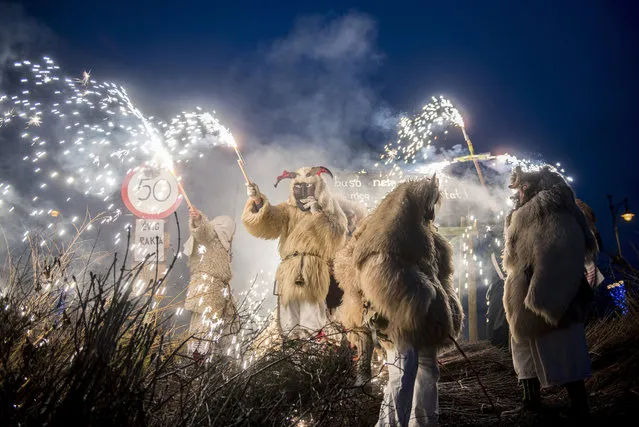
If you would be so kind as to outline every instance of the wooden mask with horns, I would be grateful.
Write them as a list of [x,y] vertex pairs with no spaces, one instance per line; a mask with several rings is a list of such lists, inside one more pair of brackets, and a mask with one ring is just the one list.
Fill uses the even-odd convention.
[[303,167],[298,169],[294,172],[285,171],[276,179],[275,188],[283,179],[291,179],[289,199],[289,203],[297,205],[298,208],[304,211],[310,210],[304,207],[307,198],[314,197],[321,203],[322,198],[322,194],[326,189],[326,184],[321,176],[324,172],[333,178],[333,175],[329,169],[323,166],[314,166],[312,167]]

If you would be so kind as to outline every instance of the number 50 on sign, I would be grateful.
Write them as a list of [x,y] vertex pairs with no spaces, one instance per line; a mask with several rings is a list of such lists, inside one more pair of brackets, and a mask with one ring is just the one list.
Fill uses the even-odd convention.
[[182,200],[182,196],[179,191],[177,179],[171,172],[165,169],[156,169],[145,167],[136,169],[128,174],[123,183],[121,192],[123,200],[127,208],[135,215],[140,218],[147,219],[161,219],[167,217],[178,208]]

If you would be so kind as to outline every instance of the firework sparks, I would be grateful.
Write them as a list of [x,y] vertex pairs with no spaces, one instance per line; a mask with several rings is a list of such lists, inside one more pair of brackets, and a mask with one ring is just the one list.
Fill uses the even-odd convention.
[[432,101],[424,106],[421,113],[414,118],[402,117],[399,124],[398,140],[393,144],[389,144],[385,146],[385,152],[381,157],[385,164],[390,164],[397,160],[402,161],[406,164],[411,163],[415,163],[417,156],[423,148],[430,146],[436,138],[436,134],[441,131],[447,132],[446,128],[451,125],[463,128],[464,124],[463,118],[459,112],[449,100],[441,96],[438,98],[432,96]]
[[41,120],[40,116],[36,115],[30,117],[27,123],[28,126],[34,126],[39,127],[41,124]]
[[[64,77],[54,61],[45,56],[41,64],[27,60],[16,62],[7,71],[16,83],[12,88],[14,93],[0,94],[0,128],[4,132],[16,132],[28,152],[22,159],[26,168],[33,172],[34,187],[23,198],[31,201],[30,216],[37,217],[51,211],[40,204],[54,205],[60,212],[86,209],[90,201],[100,204],[99,210],[109,212],[104,221],[115,221],[121,213],[115,206],[121,179],[134,167],[145,165],[168,168],[174,172],[175,164],[203,157],[206,149],[219,145],[235,147],[235,142],[230,131],[222,125],[213,113],[203,111],[198,107],[195,112],[183,112],[167,122],[144,116],[129,97],[125,88],[117,84],[92,80],[90,71],[85,71],[81,79]],[[68,196],[60,198],[52,196],[54,189],[62,189]],[[13,211],[14,205],[4,202],[0,208]],[[18,131],[21,121],[27,130]]]
[[[91,76],[91,71],[90,69],[87,73],[86,69],[84,72],[83,70],[82,78],[80,79],[76,79],[76,82],[80,83],[83,87],[85,87],[89,84]],[[45,81],[46,84],[49,81]]]

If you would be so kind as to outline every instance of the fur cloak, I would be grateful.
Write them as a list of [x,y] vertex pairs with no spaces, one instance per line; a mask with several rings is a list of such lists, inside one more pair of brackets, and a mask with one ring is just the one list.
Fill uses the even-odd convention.
[[[332,262],[336,252],[344,244],[347,227],[347,219],[339,205],[331,196],[322,178],[314,173],[307,177],[310,168],[302,168],[297,171],[298,175],[291,183],[290,196],[286,202],[273,206],[262,193],[262,206],[258,208],[253,200],[249,199],[246,204],[242,216],[242,220],[248,232],[256,237],[266,239],[279,239],[279,250],[281,261],[276,272],[277,291],[285,307],[292,300],[315,303],[324,302],[329,290]],[[315,195],[321,208],[319,212],[302,211],[297,206],[293,193],[293,185],[308,182],[315,185]]]
[[185,309],[199,313],[204,313],[209,306],[211,313],[217,313],[218,317],[222,317],[225,308],[232,297],[229,284],[232,277],[231,266],[231,244],[235,229],[235,223],[230,217],[222,216],[215,217],[211,222],[203,215],[198,219],[190,218],[190,226],[191,236],[184,247],[189,257],[190,280],[185,301]]
[[[507,275],[504,292],[504,305],[510,329],[515,340],[534,338],[573,319],[577,321],[581,310],[580,304],[576,299],[584,280],[584,264],[596,258],[597,243],[583,214],[575,202],[574,192],[561,177],[540,175],[540,191],[509,215],[506,222],[504,256],[503,260]],[[527,174],[554,174],[547,170]]]
[[374,211],[362,221],[345,248],[339,251],[335,261],[335,275],[345,293],[342,306],[338,310],[338,317],[347,328],[362,327],[366,310],[364,304],[371,304],[369,308],[389,322],[379,331],[388,337],[394,346],[400,348],[446,345],[449,336],[457,337],[461,328],[463,312],[452,282],[453,268],[452,247],[435,229],[432,223],[439,196],[437,181],[426,179],[402,183],[389,193]]

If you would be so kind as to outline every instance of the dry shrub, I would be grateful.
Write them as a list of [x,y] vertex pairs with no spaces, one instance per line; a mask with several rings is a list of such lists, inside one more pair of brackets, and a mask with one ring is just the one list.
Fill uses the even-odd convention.
[[295,340],[269,345],[261,341],[269,321],[260,324],[255,321],[256,303],[245,300],[238,305],[240,332],[212,334],[210,352],[197,358],[186,352],[189,337],[171,327],[171,319],[167,310],[154,307],[165,277],[150,279],[142,293],[132,291],[146,263],[127,268],[128,252],[119,261],[116,254],[100,274],[91,273],[88,268],[71,270],[69,266],[78,264],[74,258],[87,251],[61,252],[54,258],[31,249],[22,261],[13,259],[8,284],[3,289],[0,308],[0,419],[8,425],[67,425],[71,421],[78,425],[156,426],[249,425],[372,425],[379,407],[379,392],[370,395],[353,386],[353,351],[338,340]]

